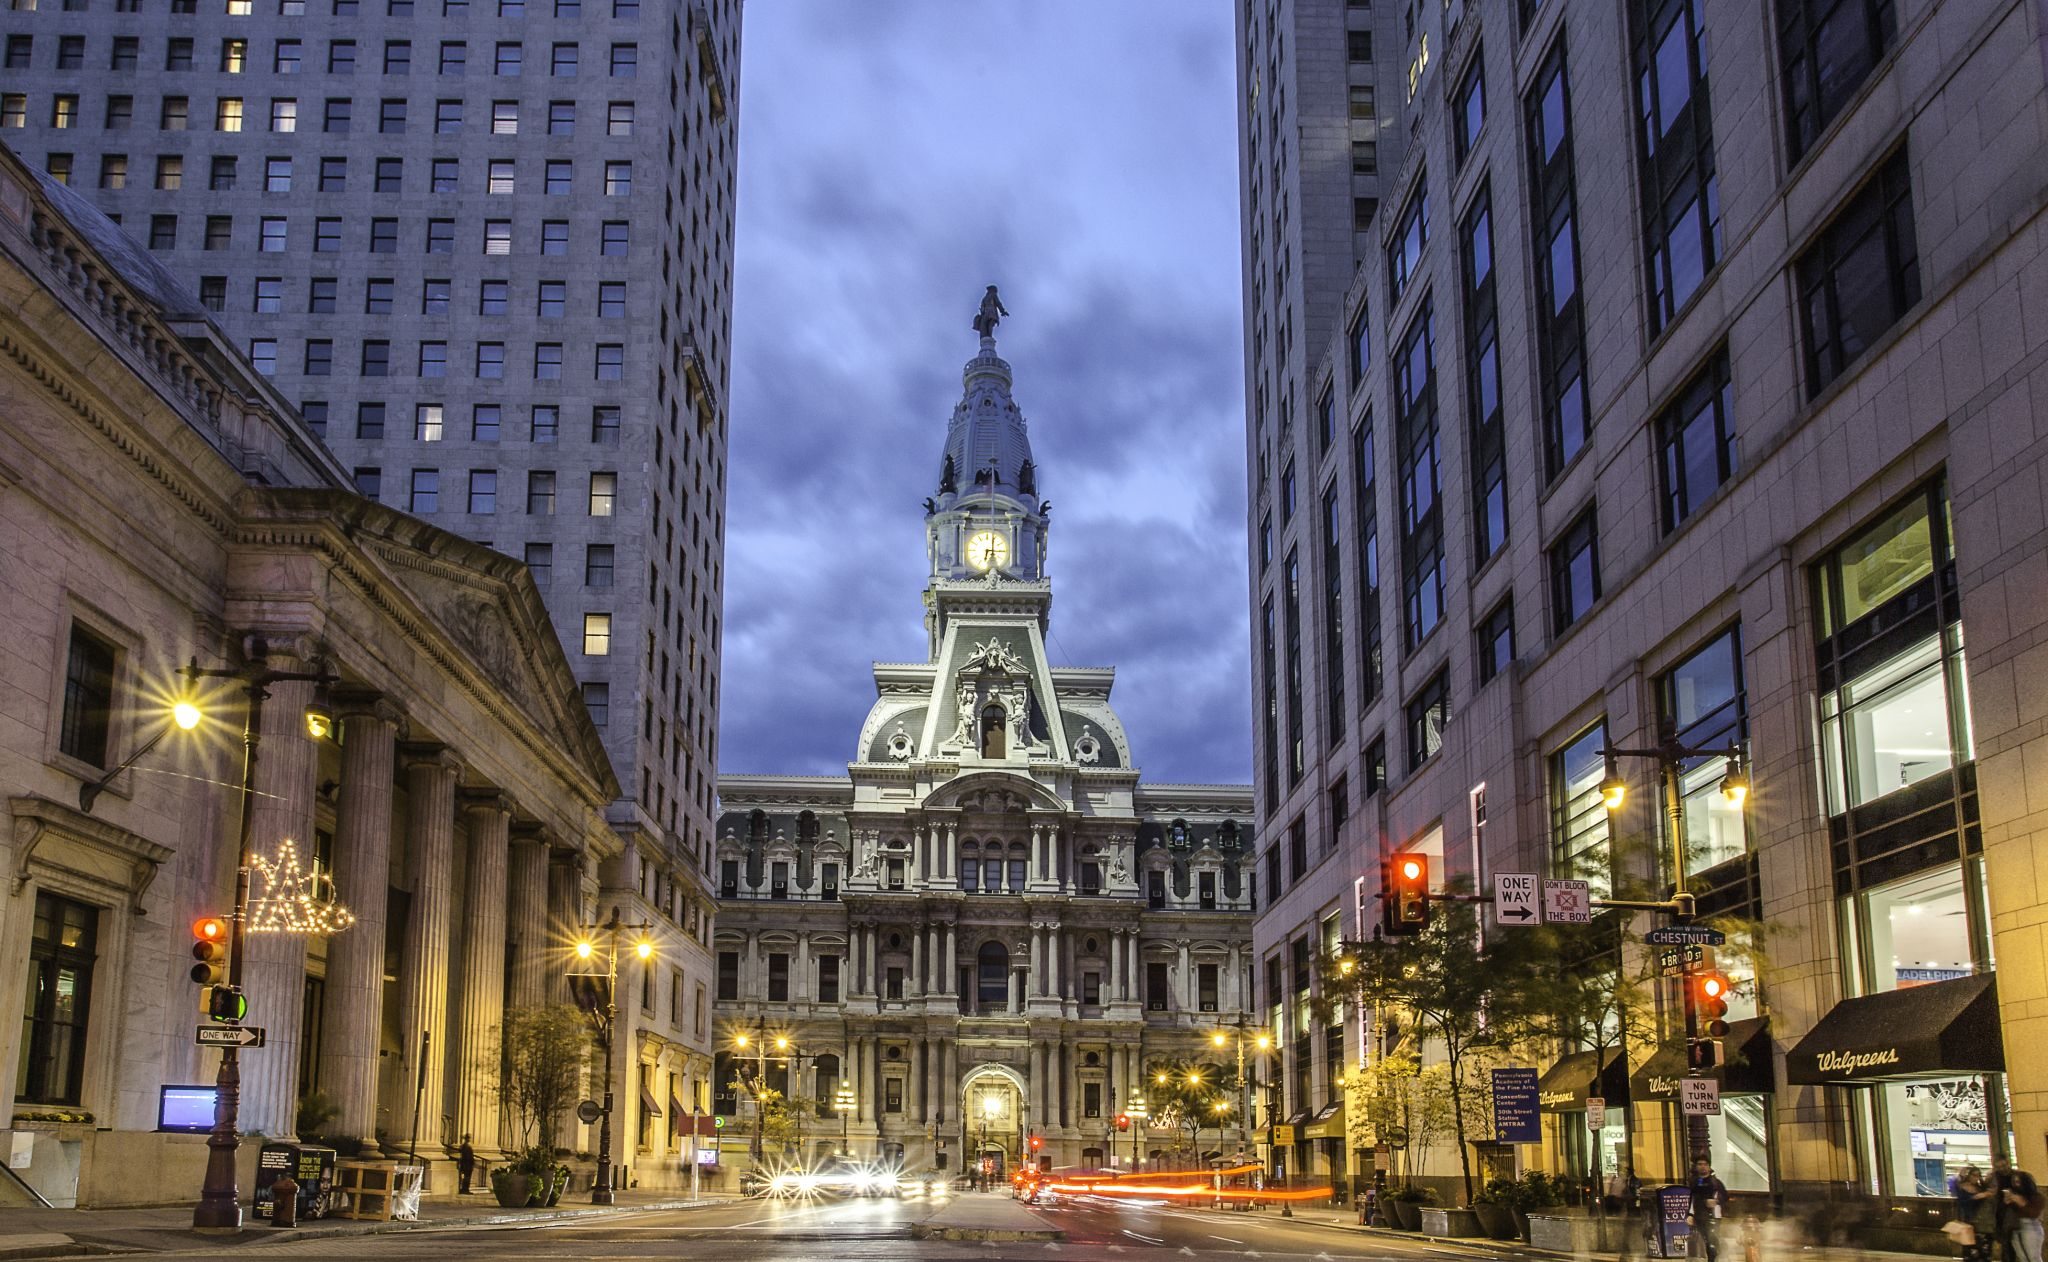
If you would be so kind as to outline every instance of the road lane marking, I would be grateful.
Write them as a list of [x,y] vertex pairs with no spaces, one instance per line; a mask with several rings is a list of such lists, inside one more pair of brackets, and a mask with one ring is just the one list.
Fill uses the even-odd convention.
[[1121,1233],[1127,1236],[1153,1245],[1163,1245],[1165,1242],[1163,1238],[1153,1238],[1125,1229]]
[[1234,1244],[1242,1244],[1246,1242],[1232,1238],[1211,1234],[1209,1238]]

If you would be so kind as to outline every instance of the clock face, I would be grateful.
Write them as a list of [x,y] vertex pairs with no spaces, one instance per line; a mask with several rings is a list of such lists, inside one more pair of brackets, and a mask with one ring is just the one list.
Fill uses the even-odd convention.
[[992,531],[981,531],[970,537],[966,545],[965,556],[968,563],[975,568],[984,571],[1001,568],[1008,559],[1008,541],[999,533]]

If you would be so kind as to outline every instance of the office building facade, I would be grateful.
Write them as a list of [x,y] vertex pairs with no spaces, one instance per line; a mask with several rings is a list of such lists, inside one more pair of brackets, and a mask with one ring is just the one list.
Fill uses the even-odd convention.
[[[1833,1186],[1925,1216],[1955,1169],[2015,1140],[2022,1164],[2043,1164],[2030,771],[2042,709],[2025,655],[2039,634],[2042,333],[2021,315],[2043,278],[2044,98],[2039,7],[1986,0],[1574,5],[1525,3],[1416,5],[1399,17],[1407,104],[1384,110],[1410,146],[1384,179],[1382,212],[1309,369],[1300,422],[1251,476],[1256,771],[1268,901],[1255,938],[1265,968],[1302,940],[1333,942],[1377,923],[1380,861],[1396,851],[1428,853],[1439,877],[1487,887],[1496,871],[1594,876],[1669,848],[1653,763],[1621,758],[1611,769],[1634,789],[1617,813],[1601,809],[1606,750],[1658,744],[1743,751],[1754,789],[1743,806],[1719,793],[1725,759],[1680,763],[1686,876],[1705,913],[1762,921],[1768,950],[1736,971],[1734,1048],[1710,1142],[1731,1189],[1799,1196]],[[1559,1069],[1545,1085],[1545,1140],[1511,1159],[1582,1176],[1632,1164],[1647,1179],[1675,1170],[1683,1140],[1671,1065],[1675,996],[1662,984],[1649,1037],[1614,1064]],[[1254,45],[1281,14],[1348,5],[1240,5]],[[1281,969],[1262,1006],[1310,984]],[[1345,1147],[1353,1158],[1380,1138],[1356,1121]],[[1607,1099],[1607,1126],[1587,1132],[1585,1101]]]

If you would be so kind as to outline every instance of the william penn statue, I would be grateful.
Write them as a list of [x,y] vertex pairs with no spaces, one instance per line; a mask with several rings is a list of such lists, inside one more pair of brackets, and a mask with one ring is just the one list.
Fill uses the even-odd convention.
[[992,338],[1000,319],[1009,314],[1000,301],[996,285],[990,284],[981,301],[978,313],[972,324],[973,329],[983,338]]

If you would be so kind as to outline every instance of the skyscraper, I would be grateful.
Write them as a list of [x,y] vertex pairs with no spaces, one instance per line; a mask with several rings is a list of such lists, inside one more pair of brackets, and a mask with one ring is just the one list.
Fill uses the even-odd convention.
[[[1319,707],[1308,700],[1314,669],[1310,654],[1338,624],[1307,625],[1318,607],[1302,576],[1317,562],[1300,524],[1312,517],[1314,476],[1307,418],[1330,403],[1313,389],[1318,360],[1341,326],[1354,274],[1378,243],[1382,186],[1409,149],[1396,91],[1381,92],[1382,55],[1399,51],[1392,7],[1355,0],[1238,0],[1240,174],[1246,344],[1248,523],[1251,550],[1255,792],[1263,822],[1262,923],[1301,927],[1295,943],[1264,944],[1262,1013],[1272,1025],[1296,1090],[1286,1116],[1336,1098],[1343,1046],[1334,1024],[1312,1032],[1305,1002],[1313,985],[1310,962],[1351,930],[1328,910],[1351,895],[1348,866],[1320,863],[1328,847],[1308,845],[1325,807],[1307,771],[1327,729],[1349,723],[1344,696]],[[1275,1169],[1341,1171],[1346,1167],[1343,1126],[1324,1126],[1276,1156]],[[1349,705],[1369,706],[1377,696],[1380,630],[1375,610],[1361,608],[1349,634],[1370,668],[1355,678]]]
[[740,0],[656,5],[627,0],[121,0],[51,0],[0,11],[0,141],[85,194],[195,290],[217,320],[326,440],[366,494],[526,562],[536,577],[624,791],[609,815],[629,844],[609,882],[653,898],[673,881],[702,896],[716,755]]
[[[1369,934],[1379,915],[1380,863],[1395,852],[1426,855],[1437,878],[1488,890],[1499,872],[1664,889],[1680,876],[1704,915],[1768,924],[1767,958],[1724,957],[1735,986],[1710,1155],[1732,1189],[1796,1198],[1842,1180],[1890,1201],[1939,1194],[1948,1174],[2016,1134],[2021,1164],[2042,1164],[2033,860],[2039,841],[2020,787],[2044,717],[2021,648],[2040,634],[2045,581],[2018,558],[2039,555],[2041,331],[2014,317],[2042,269],[2044,93],[2039,9],[1990,0],[1777,0],[1749,7],[1652,0],[1609,5],[1452,3],[1373,6],[1379,53],[1404,72],[1376,103],[1407,151],[1382,165],[1384,209],[1349,260],[1248,256],[1255,742],[1263,907],[1255,938],[1267,1006],[1319,982],[1285,964],[1309,945]],[[1541,1047],[1544,1167],[1578,1177],[1671,1175],[1688,1142],[1675,1088],[1690,1064],[1673,981],[1661,979],[1625,1048]],[[1341,0],[1239,4],[1246,188],[1256,191],[1278,161],[1264,100],[1290,97],[1277,144],[1308,146],[1340,125],[1330,94],[1305,87],[1367,11]],[[1343,296],[1282,374],[1265,296],[1286,286]],[[1246,199],[1247,241],[1276,240],[1290,213],[1286,187]],[[1296,1158],[1331,1163],[1382,1139],[1355,1106],[1348,1144]],[[1300,410],[1260,395],[1294,382]]]

